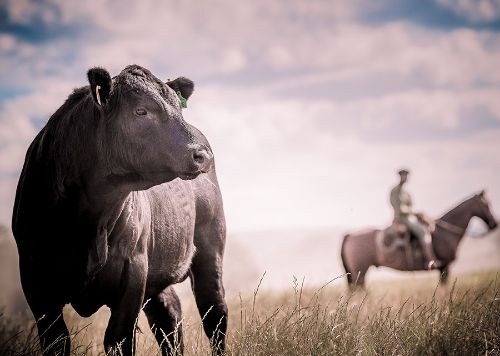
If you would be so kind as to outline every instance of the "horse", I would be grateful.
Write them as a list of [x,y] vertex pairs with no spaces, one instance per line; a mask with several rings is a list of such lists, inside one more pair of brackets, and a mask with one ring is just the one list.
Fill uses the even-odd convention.
[[[384,230],[370,229],[345,235],[342,242],[341,251],[341,257],[349,286],[364,286],[365,276],[370,266],[384,266],[403,271],[427,270],[425,259],[420,248],[416,245],[406,229],[400,230],[394,225]],[[484,190],[465,200],[435,221],[435,228],[432,234],[432,247],[436,256],[442,263],[439,269],[441,283],[446,283],[449,275],[449,266],[455,259],[458,246],[472,217],[477,217],[484,221],[491,231],[497,227],[497,223],[490,209]]]
[[18,247],[21,284],[28,303],[37,323],[38,333],[44,354],[68,355],[70,351],[70,337],[62,315],[63,306],[70,303],[81,317],[89,317],[105,304],[111,309],[111,316],[105,332],[104,343],[106,353],[120,345],[123,355],[134,355],[136,321],[142,308],[164,355],[170,354],[175,340],[180,340],[180,352],[182,348],[181,305],[172,285],[189,278],[206,335],[210,338],[215,352],[224,353],[228,314],[222,280],[222,268],[226,228],[221,194],[217,180],[212,149],[202,133],[183,119],[182,109],[195,88],[193,82],[183,77],[163,82],[146,69],[132,64],[112,78],[106,69],[97,67],[87,71],[89,85],[76,89],[50,118],[29,146],[17,188],[11,227]]

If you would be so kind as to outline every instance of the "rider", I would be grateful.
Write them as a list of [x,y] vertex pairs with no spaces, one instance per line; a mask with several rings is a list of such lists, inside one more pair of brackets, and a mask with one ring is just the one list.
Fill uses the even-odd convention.
[[390,202],[394,210],[394,222],[398,222],[404,224],[410,232],[410,234],[416,237],[425,258],[428,268],[438,268],[441,266],[441,262],[437,260],[433,252],[431,235],[427,227],[416,218],[416,214],[412,210],[412,200],[410,195],[404,187],[404,186],[408,179],[409,171],[405,169],[400,169],[398,173],[400,177],[400,182],[391,190],[390,197]]

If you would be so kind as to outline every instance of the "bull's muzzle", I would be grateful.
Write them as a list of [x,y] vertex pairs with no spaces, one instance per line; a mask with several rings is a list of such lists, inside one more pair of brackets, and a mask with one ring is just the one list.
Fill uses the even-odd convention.
[[209,171],[212,165],[213,161],[213,156],[212,152],[206,147],[204,146],[200,146],[192,150],[192,158],[195,166],[197,167],[198,171],[205,173]]

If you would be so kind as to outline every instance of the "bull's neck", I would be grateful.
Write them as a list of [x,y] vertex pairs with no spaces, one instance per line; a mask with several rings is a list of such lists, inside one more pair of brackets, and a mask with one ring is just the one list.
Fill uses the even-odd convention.
[[128,197],[132,192],[148,189],[160,182],[146,180],[138,174],[127,174],[123,175],[107,174],[101,174],[105,169],[96,169],[82,176],[82,182],[78,185],[83,188],[80,197],[82,205],[87,216],[100,220],[106,220],[111,216],[116,214],[116,210],[121,208]]
[[93,172],[89,172],[79,185],[81,190],[79,194],[79,205],[86,217],[93,220],[100,221],[100,224],[105,223],[111,216],[115,214],[115,211],[121,207],[129,194],[134,190],[132,186],[125,181],[121,181],[97,174]]

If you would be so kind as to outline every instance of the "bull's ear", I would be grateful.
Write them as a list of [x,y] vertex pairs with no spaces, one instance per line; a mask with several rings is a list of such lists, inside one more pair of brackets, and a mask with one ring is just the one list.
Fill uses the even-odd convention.
[[90,90],[95,102],[100,106],[102,106],[106,104],[109,98],[111,90],[112,81],[111,77],[109,73],[105,68],[96,67],[89,70],[87,74],[88,79],[90,84]]
[[171,81],[169,80],[166,84],[177,93],[180,92],[181,96],[186,100],[190,97],[194,90],[194,85],[193,81],[187,78],[183,77],[180,77],[176,79]]

